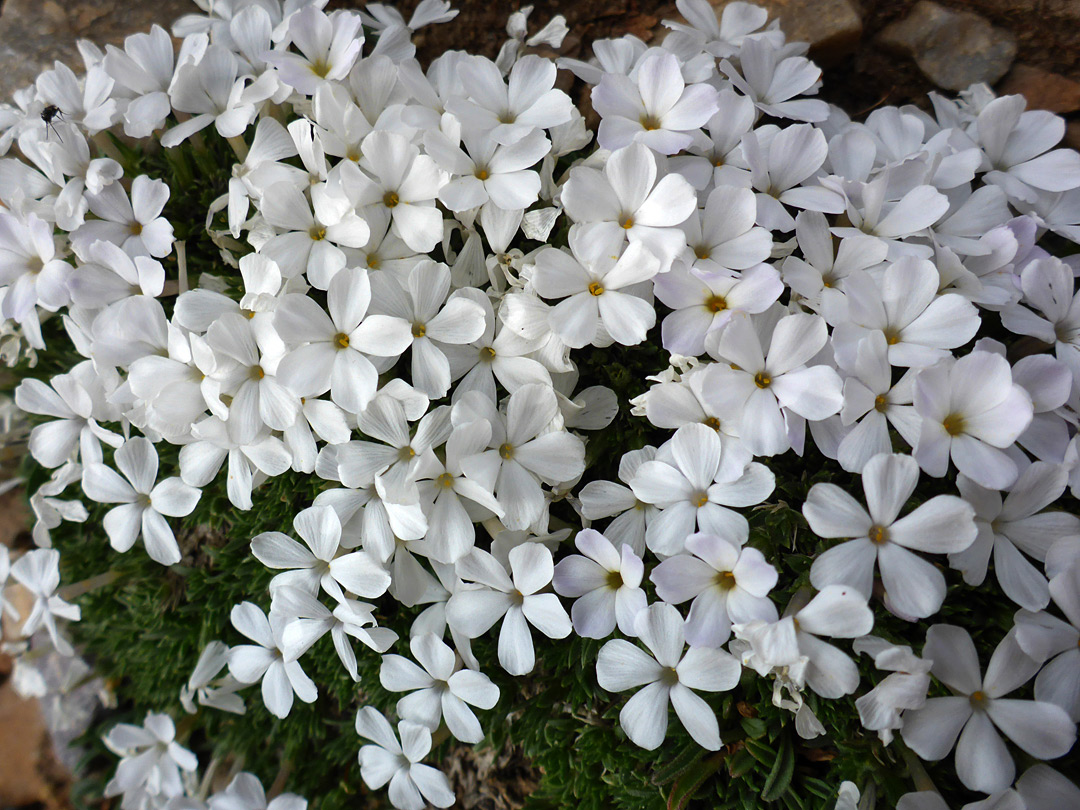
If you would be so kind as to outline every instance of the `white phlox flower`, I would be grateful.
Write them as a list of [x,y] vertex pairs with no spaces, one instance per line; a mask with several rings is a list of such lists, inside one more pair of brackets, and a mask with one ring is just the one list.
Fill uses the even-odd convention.
[[181,562],[181,552],[173,531],[165,517],[181,517],[191,514],[202,493],[176,476],[157,482],[159,463],[157,451],[147,438],[137,436],[126,441],[114,454],[114,461],[119,473],[103,463],[95,462],[83,467],[82,488],[88,497],[98,502],[120,504],[104,515],[103,524],[113,549],[122,553],[128,551],[141,536],[149,557],[165,566]]
[[811,584],[820,589],[828,585],[848,585],[870,599],[875,565],[880,573],[889,606],[900,615],[924,618],[937,612],[946,596],[946,582],[939,569],[912,552],[947,553],[961,552],[973,543],[978,531],[972,506],[957,496],[938,495],[899,520],[899,512],[915,490],[919,476],[918,464],[908,455],[882,453],[869,460],[861,473],[867,505],[866,509],[837,485],[822,483],[813,485],[802,510],[812,530],[819,536],[829,538],[853,538],[818,555],[811,568]]
[[313,703],[317,697],[317,688],[296,660],[285,661],[283,636],[286,621],[273,613],[269,617],[257,606],[250,602],[245,602],[232,608],[230,619],[236,630],[256,643],[232,647],[228,653],[228,668],[233,677],[245,684],[261,683],[262,699],[267,709],[278,718],[287,718],[296,696],[306,703]]
[[1040,665],[1023,652],[1012,633],[1006,636],[996,648],[984,675],[980,671],[977,651],[967,631],[954,625],[935,625],[928,630],[922,657],[933,661],[931,674],[951,689],[955,695],[928,699],[923,708],[904,712],[902,734],[905,743],[922,758],[931,761],[943,759],[956,746],[956,773],[964,786],[987,793],[1002,790],[1011,784],[1015,775],[1014,760],[1001,737],[1002,733],[1025,752],[1040,759],[1053,759],[1067,752],[1076,740],[1076,728],[1064,709],[1051,703],[1004,697],[1030,679]]
[[[23,554],[10,565],[10,578],[28,590],[34,598],[29,616],[19,616],[22,624],[21,635],[28,639],[41,626],[47,630],[54,647],[61,655],[70,656],[74,654],[73,648],[57,627],[56,618],[79,622],[82,613],[79,606],[66,602],[56,593],[60,580],[59,564],[60,552],[50,549],[34,549]],[[10,605],[4,602],[5,610],[11,610]]]
[[503,620],[498,643],[499,662],[510,675],[523,675],[533,670],[535,662],[535,653],[529,624],[551,638],[565,638],[572,630],[571,621],[555,594],[539,592],[551,583],[554,569],[551,552],[540,543],[526,543],[509,550],[510,575],[490,553],[475,548],[455,565],[460,576],[481,586],[475,589],[462,589],[453,594],[447,604],[446,613],[448,622],[469,638],[475,638],[487,632],[496,621]]
[[379,678],[384,688],[393,692],[411,692],[397,702],[397,714],[403,718],[424,725],[434,733],[443,719],[455,738],[463,742],[476,743],[484,737],[479,721],[468,705],[490,710],[499,699],[499,689],[484,673],[462,668],[452,649],[433,633],[424,633],[410,638],[410,650],[419,665],[399,655],[383,655]]
[[649,654],[633,643],[620,639],[608,641],[598,655],[596,668],[598,685],[609,691],[620,692],[642,686],[626,703],[620,712],[620,726],[632,742],[648,751],[658,748],[666,736],[669,705],[674,707],[679,720],[698,744],[708,750],[719,750],[722,744],[715,713],[695,691],[717,692],[731,690],[738,682],[742,668],[737,659],[723,650],[694,646],[684,653],[683,620],[676,608],[665,603],[658,603],[640,612],[635,622],[635,634],[648,648]]
[[107,747],[122,758],[115,774],[106,786],[105,795],[110,797],[129,793],[142,786],[151,796],[160,796],[166,799],[180,795],[183,791],[180,770],[193,771],[198,767],[197,757],[175,741],[175,724],[167,714],[148,713],[142,726],[121,723],[114,726],[102,739]]
[[582,554],[564,557],[554,568],[553,586],[557,593],[575,599],[570,613],[575,632],[582,637],[603,639],[611,635],[617,625],[622,635],[633,636],[636,632],[634,623],[638,612],[647,607],[647,596],[640,586],[645,568],[642,561],[629,544],[614,545],[605,535],[591,529],[584,529],[575,536],[575,545]]
[[375,709],[369,706],[359,709],[356,720],[356,732],[373,743],[361,747],[359,753],[362,779],[370,788],[377,789],[389,783],[389,798],[392,805],[399,810],[422,810],[429,803],[439,808],[451,807],[457,800],[445,775],[435,768],[422,764],[421,759],[429,753],[432,744],[431,733],[425,726],[403,720],[398,723],[399,740],[386,718]]

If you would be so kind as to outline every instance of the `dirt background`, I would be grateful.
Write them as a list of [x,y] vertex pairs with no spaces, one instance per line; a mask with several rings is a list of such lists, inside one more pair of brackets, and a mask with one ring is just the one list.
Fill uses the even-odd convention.
[[[779,16],[786,30],[824,32],[810,53],[824,68],[822,97],[843,107],[856,118],[881,105],[913,103],[927,108],[926,93],[936,87],[915,62],[915,54],[891,50],[882,46],[882,31],[911,14],[915,0],[766,0],[772,18]],[[58,59],[78,68],[77,39],[121,43],[124,36],[157,22],[167,27],[177,15],[196,11],[194,5],[182,0],[3,0],[0,4],[0,98],[6,99]],[[950,10],[975,13],[996,30],[992,36],[1015,43],[1015,58],[1004,64],[997,91],[1025,93],[1031,106],[1060,111],[1070,122],[1067,144],[1080,145],[1080,0],[944,0],[939,4]],[[18,699],[10,685],[11,660],[0,653],[0,809],[60,810],[66,806],[66,777],[53,754],[35,702]],[[630,33],[655,44],[663,35],[660,20],[677,17],[674,4],[632,0],[536,0],[528,25],[531,34],[557,14],[565,15],[570,29],[561,54],[587,59],[593,39]],[[494,57],[505,39],[506,18],[520,3],[455,0],[460,13],[452,22],[421,30],[415,37],[422,62],[448,49],[464,49]],[[509,763],[471,763],[463,756],[464,775],[454,781],[473,784],[474,807],[510,807],[518,802],[498,789],[498,769]],[[19,491],[0,496],[0,541],[17,549],[28,547],[27,513]],[[408,16],[419,0],[388,1]],[[581,100],[588,88],[566,77],[567,88]],[[330,8],[355,7],[357,2],[332,0]]]

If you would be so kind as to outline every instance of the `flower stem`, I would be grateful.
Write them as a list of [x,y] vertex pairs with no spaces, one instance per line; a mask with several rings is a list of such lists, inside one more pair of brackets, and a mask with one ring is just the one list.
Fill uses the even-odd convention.
[[242,137],[238,135],[227,138],[228,143],[236,155],[239,162],[242,163],[246,160],[248,153],[248,146]]

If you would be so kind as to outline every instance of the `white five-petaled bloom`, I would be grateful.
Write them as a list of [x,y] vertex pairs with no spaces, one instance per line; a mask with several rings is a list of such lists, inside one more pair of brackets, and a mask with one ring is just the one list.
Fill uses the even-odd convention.
[[648,547],[656,553],[670,555],[681,552],[687,537],[697,530],[732,538],[741,546],[750,534],[746,518],[729,507],[746,507],[762,502],[775,488],[775,476],[762,464],[752,463],[743,467],[743,456],[739,455],[734,466],[716,430],[700,423],[690,423],[679,428],[666,447],[671,449],[662,457],[642,463],[629,483],[634,495],[643,502],[656,505],[662,511],[648,523],[645,536]]
[[1008,361],[998,354],[977,350],[954,361],[947,359],[920,372],[915,381],[915,407],[921,418],[921,432],[913,454],[923,471],[934,477],[945,476],[951,459],[958,470],[982,486],[993,489],[1008,488],[1016,479],[1019,471],[1016,462],[1005,453],[1033,420],[1033,405],[1030,395],[1014,381]]
[[686,246],[687,235],[678,227],[696,211],[697,201],[693,187],[680,174],[666,174],[658,179],[657,157],[643,144],[633,144],[611,153],[601,171],[587,166],[575,166],[561,191],[560,198],[568,216],[575,223],[603,222],[616,233],[622,233],[630,242],[642,242],[660,262],[660,272],[666,271],[677,256]]
[[655,323],[656,313],[650,301],[625,289],[653,278],[660,269],[660,263],[641,242],[633,243],[623,248],[623,234],[602,223],[574,225],[568,238],[573,256],[556,248],[546,248],[537,255],[532,281],[533,287],[542,298],[564,298],[550,311],[549,321],[554,331],[570,348],[580,348],[590,344],[602,347],[612,340],[623,345],[636,345],[644,340],[648,331]]
[[281,80],[306,96],[312,96],[324,82],[340,81],[346,77],[359,55],[364,41],[361,17],[352,12],[339,12],[328,16],[315,4],[306,6],[289,16],[287,39],[302,53],[298,54],[279,50],[267,52],[261,56],[268,62],[276,66]]
[[469,669],[463,669],[453,650],[432,632],[413,636],[410,640],[410,649],[419,666],[400,655],[383,655],[380,671],[380,681],[385,689],[394,692],[410,691],[409,695],[398,700],[396,710],[400,717],[423,725],[435,732],[442,718],[456,739],[471,744],[480,742],[483,737],[481,725],[467,704],[490,710],[499,699],[499,689],[485,674]]
[[[806,365],[829,343],[826,322],[819,315],[793,314],[780,317],[767,337],[755,330],[755,322],[747,315],[734,316],[721,332],[714,353],[728,362],[712,364],[705,373],[709,376],[702,387],[706,399],[722,410],[720,403],[740,406],[742,414],[740,438],[754,455],[773,455],[784,452],[792,445],[788,412],[809,420],[822,420],[837,413],[843,405],[842,383],[836,371],[828,365]],[[762,351],[768,339],[768,352]]]
[[230,648],[228,655],[228,667],[232,676],[242,683],[251,684],[261,681],[261,691],[264,705],[277,718],[287,717],[293,705],[294,695],[309,704],[317,699],[317,688],[296,660],[286,661],[283,653],[285,646],[283,636],[287,620],[272,612],[269,618],[258,606],[250,602],[243,602],[232,609],[230,619],[235,629],[256,643]]
[[21,322],[27,320],[36,305],[53,312],[68,303],[67,283],[72,270],[70,265],[57,257],[51,224],[30,213],[23,222],[13,214],[3,211],[0,215],[0,284],[10,285],[0,307],[0,315]]
[[811,568],[811,583],[819,589],[829,585],[850,585],[868,599],[872,592],[875,563],[880,571],[889,605],[902,615],[925,618],[940,609],[946,593],[945,579],[937,568],[912,552],[947,553],[961,551],[971,545],[977,534],[973,508],[961,498],[944,494],[934,497],[904,517],[898,519],[899,512],[914,493],[919,477],[919,466],[909,455],[879,454],[871,459],[863,469],[862,482],[867,504],[865,508],[837,485],[825,483],[814,484],[802,510],[813,531],[824,538],[855,538],[831,548],[817,557]]
[[528,542],[509,550],[510,575],[490,553],[475,548],[457,563],[457,573],[463,579],[477,583],[483,587],[455,591],[446,605],[447,621],[470,639],[486,633],[498,619],[503,619],[498,642],[499,662],[510,675],[523,675],[532,671],[535,663],[535,653],[529,623],[550,638],[565,638],[572,630],[571,621],[555,594],[539,592],[550,584],[554,569],[551,552],[541,543]]
[[378,384],[378,372],[366,355],[381,357],[400,355],[412,341],[409,324],[402,320],[379,314],[367,314],[371,298],[371,289],[367,271],[362,268],[344,268],[332,277],[327,290],[327,314],[312,298],[302,294],[288,294],[281,299],[274,314],[274,326],[280,337],[291,349],[278,365],[278,378],[302,397],[314,397],[330,391],[332,401],[348,413],[360,413],[374,397]]
[[458,411],[466,412],[469,405],[477,417],[487,419],[492,428],[489,449],[461,460],[462,469],[467,477],[495,494],[506,515],[503,521],[509,530],[523,530],[538,521],[545,513],[546,503],[540,480],[550,485],[574,480],[584,471],[584,445],[580,439],[566,430],[547,430],[560,411],[554,389],[542,384],[526,384],[510,395],[505,418],[496,412],[494,403],[475,392],[463,397],[455,407],[455,424],[462,424],[475,420],[467,416],[457,417]]
[[1063,708],[1050,703],[1003,697],[1028,681],[1040,665],[1025,654],[1011,633],[1004,638],[993,653],[985,674],[981,675],[976,647],[967,631],[952,625],[935,625],[928,630],[922,657],[934,661],[930,672],[954,692],[953,696],[928,699],[923,708],[904,713],[902,735],[905,743],[923,759],[933,762],[942,759],[956,746],[956,768],[959,779],[967,788],[989,793],[1009,787],[1015,777],[1015,764],[999,733],[1003,733],[1022,750],[1039,759],[1052,759],[1067,753],[1076,739],[1076,727]]
[[604,149],[614,150],[638,142],[664,155],[674,154],[692,144],[694,131],[705,125],[718,108],[717,92],[711,85],[704,83],[685,85],[678,57],[660,49],[643,58],[637,67],[635,79],[616,73],[605,73],[591,93],[592,104],[601,117],[597,140]]
[[106,186],[100,192],[86,194],[90,210],[99,218],[86,221],[71,234],[72,246],[80,256],[87,255],[88,248],[96,241],[103,240],[116,244],[131,256],[150,256],[161,259],[172,251],[173,237],[173,226],[161,213],[170,196],[170,189],[163,181],[140,174],[132,180],[130,198],[119,181]]
[[889,745],[894,737],[893,732],[903,727],[901,714],[904,710],[921,708],[925,703],[930,684],[930,670],[932,662],[915,656],[910,647],[894,645],[883,639],[872,635],[867,635],[853,641],[854,651],[873,657],[876,669],[892,671],[871,690],[856,700],[860,720],[865,728],[876,731],[884,744]]
[[448,178],[431,157],[424,155],[402,135],[390,130],[376,130],[367,135],[362,144],[362,157],[358,164],[347,160],[342,163],[342,185],[350,199],[360,210],[370,206],[388,211],[392,231],[413,250],[424,253],[433,250],[443,236],[442,214],[435,206],[435,198]]
[[477,302],[459,294],[450,294],[451,274],[446,265],[429,260],[420,260],[410,271],[407,278],[400,281],[384,270],[370,274],[372,296],[371,311],[384,316],[380,323],[391,322],[395,348],[402,329],[408,329],[411,349],[411,378],[414,386],[431,398],[444,397],[451,386],[450,362],[440,347],[441,343],[460,345],[470,343],[482,336],[485,326],[484,310]]
[[778,614],[768,595],[778,578],[776,570],[758,549],[739,545],[715,534],[697,533],[687,538],[685,548],[691,554],[679,554],[666,559],[653,569],[649,579],[656,585],[658,597],[671,605],[693,600],[685,628],[687,642],[693,647],[719,647],[729,639],[732,623],[745,623],[753,620],[776,621]]
[[389,782],[388,796],[392,805],[399,810],[423,810],[428,803],[441,808],[451,807],[457,799],[445,775],[435,768],[421,763],[421,759],[429,753],[432,743],[430,730],[425,726],[405,720],[398,722],[400,742],[385,717],[370,705],[358,711],[355,725],[358,735],[373,742],[360,748],[359,757],[362,778],[370,788],[377,789]]
[[705,701],[692,690],[713,692],[731,690],[739,681],[742,667],[734,657],[719,649],[695,647],[683,654],[685,641],[682,617],[676,608],[665,603],[657,603],[639,613],[635,623],[636,634],[652,654],[647,653],[631,642],[619,639],[607,642],[598,655],[596,669],[599,686],[609,691],[617,692],[643,686],[623,707],[620,713],[620,725],[633,743],[649,751],[660,746],[666,736],[669,704],[673,706],[680,720],[695,741],[708,750],[718,750],[722,743],[715,714]]
[[611,635],[617,624],[621,633],[630,636],[635,634],[634,621],[638,612],[647,606],[647,596],[640,586],[644,571],[643,561],[628,544],[617,547],[603,535],[592,529],[584,529],[576,534],[575,544],[582,555],[570,555],[561,560],[554,568],[553,585],[559,595],[576,598],[570,612],[575,632],[582,637],[601,639]]
[[1016,616],[1017,640],[1023,650],[1036,661],[1046,662],[1036,679],[1034,692],[1036,700],[1045,701],[1061,706],[1074,721],[1080,720],[1080,564],[1074,562],[1070,567],[1057,573],[1049,582],[1049,591],[1054,602],[1064,615],[1066,620],[1059,619],[1045,612],[1033,613],[1021,609]]
[[120,504],[105,515],[103,524],[113,549],[120,552],[127,552],[141,535],[148,554],[154,560],[165,565],[176,564],[182,557],[173,531],[165,517],[181,517],[191,514],[198,502],[202,492],[177,477],[171,477],[156,483],[159,462],[156,450],[148,439],[136,435],[115,451],[114,462],[123,476],[103,463],[88,464],[83,471],[82,487],[88,497],[98,502]]
[[[10,565],[10,577],[28,590],[35,597],[29,616],[21,616],[22,624],[21,634],[29,638],[40,627],[44,625],[56,650],[62,655],[70,656],[75,652],[70,644],[59,632],[54,617],[77,621],[81,618],[80,607],[69,603],[56,594],[60,579],[59,567],[60,553],[52,549],[35,549],[25,553]],[[12,607],[5,602],[0,601],[0,613]],[[7,561],[6,549],[0,564],[0,574]],[[0,587],[4,583],[0,577]]]
[[270,588],[288,585],[316,594],[320,585],[331,596],[339,602],[345,601],[344,590],[369,599],[382,595],[390,585],[391,575],[366,551],[355,551],[339,556],[342,532],[341,522],[336,512],[330,506],[313,506],[299,512],[294,518],[293,527],[305,542],[306,547],[281,532],[265,532],[252,539],[252,553],[264,564],[272,568],[291,569],[275,577]]
[[962,496],[974,508],[978,535],[974,543],[965,550],[949,555],[950,566],[963,572],[965,583],[979,586],[985,581],[991,552],[994,560],[994,576],[1007,597],[1028,611],[1040,611],[1051,601],[1047,578],[1024,554],[1044,563],[1050,547],[1059,537],[1080,536],[1080,518],[1063,511],[1045,512],[1041,511],[1059,499],[1067,486],[1068,471],[1061,465],[1038,461],[1028,465],[1003,499],[1001,493],[982,487],[963,475],[958,476],[957,485]]
[[122,758],[113,777],[106,786],[104,796],[110,797],[144,788],[149,795],[166,799],[181,795],[184,791],[179,769],[191,772],[198,768],[198,760],[192,752],[175,742],[175,728],[172,718],[165,714],[148,713],[143,725],[117,724],[102,739],[107,747]]

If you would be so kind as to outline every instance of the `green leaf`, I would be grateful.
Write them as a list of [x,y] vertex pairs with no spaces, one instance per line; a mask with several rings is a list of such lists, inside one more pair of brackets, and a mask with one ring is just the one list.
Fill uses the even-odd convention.
[[705,781],[719,770],[724,758],[724,753],[720,752],[693,764],[682,773],[676,781],[668,797],[667,806],[668,810],[685,810],[693,796],[698,791]]
[[760,739],[766,735],[768,728],[767,723],[763,720],[759,718],[747,718],[745,717],[741,719],[741,725],[747,736],[753,739]]
[[662,768],[657,769],[652,776],[652,783],[658,785],[665,785],[677,779],[700,759],[702,752],[701,748],[696,742],[692,742],[681,750]]
[[785,734],[782,738],[780,749],[766,780],[761,792],[761,798],[767,802],[777,801],[788,789],[794,772],[794,755],[793,746],[789,735]]

